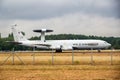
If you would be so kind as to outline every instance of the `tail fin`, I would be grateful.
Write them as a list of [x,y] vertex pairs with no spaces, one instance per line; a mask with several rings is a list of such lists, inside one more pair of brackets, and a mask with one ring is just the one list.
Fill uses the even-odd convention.
[[23,35],[21,31],[17,30],[15,26],[13,26],[12,29],[14,40],[15,41],[17,42],[22,41],[27,41],[27,40],[24,35]]

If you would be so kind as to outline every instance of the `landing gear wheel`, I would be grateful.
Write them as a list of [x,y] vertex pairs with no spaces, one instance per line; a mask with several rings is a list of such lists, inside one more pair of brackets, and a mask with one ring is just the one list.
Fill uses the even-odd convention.
[[99,53],[102,51],[99,49],[98,52]]
[[58,49],[55,51],[61,53],[62,51],[62,49]]

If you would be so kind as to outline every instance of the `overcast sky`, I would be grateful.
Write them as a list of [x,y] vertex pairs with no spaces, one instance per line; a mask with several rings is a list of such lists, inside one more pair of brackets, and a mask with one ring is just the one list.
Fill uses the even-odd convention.
[[0,34],[1,32],[3,37],[9,35],[7,34],[11,32],[11,26],[15,24],[19,25],[17,27],[17,28],[25,32],[27,37],[35,36],[40,35],[40,34],[32,32],[32,30],[37,29],[45,28],[49,29],[53,29],[55,31],[51,34],[64,34],[62,33],[70,34],[68,33],[75,34],[93,35],[100,36],[111,36],[120,37],[120,0],[0,0]]

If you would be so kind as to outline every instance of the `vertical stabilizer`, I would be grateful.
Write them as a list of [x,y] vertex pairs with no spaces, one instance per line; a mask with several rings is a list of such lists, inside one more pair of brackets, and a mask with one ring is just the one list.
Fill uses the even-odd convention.
[[16,29],[16,26],[12,26],[12,30],[14,39],[14,41],[18,42],[19,41],[27,41],[27,40],[23,34],[22,33],[22,32]]

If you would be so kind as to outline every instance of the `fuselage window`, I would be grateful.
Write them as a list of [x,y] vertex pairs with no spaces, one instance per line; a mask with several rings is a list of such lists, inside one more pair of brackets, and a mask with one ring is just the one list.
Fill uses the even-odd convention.
[[82,45],[87,45],[87,43],[83,43]]
[[81,45],[85,45],[94,46],[99,44],[97,43],[84,43]]
[[79,44],[75,43],[73,45],[75,46]]
[[94,46],[98,45],[98,43],[88,43],[88,45]]

